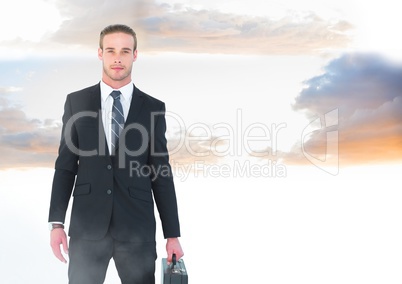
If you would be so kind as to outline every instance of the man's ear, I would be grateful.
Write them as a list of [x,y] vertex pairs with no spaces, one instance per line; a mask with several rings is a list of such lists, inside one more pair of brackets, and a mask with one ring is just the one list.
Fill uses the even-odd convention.
[[136,49],[133,54],[133,62],[136,61],[137,57],[137,52],[138,54],[137,50],[138,49]]
[[100,48],[98,48],[98,58],[101,60],[103,60],[103,50]]

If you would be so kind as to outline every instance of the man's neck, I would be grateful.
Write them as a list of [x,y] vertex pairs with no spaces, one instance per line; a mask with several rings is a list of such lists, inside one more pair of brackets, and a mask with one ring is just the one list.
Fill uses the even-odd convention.
[[121,88],[131,83],[132,83],[131,78],[130,80],[118,81],[109,80],[105,80],[105,78],[102,78],[102,81],[107,85],[111,87],[111,88],[116,90]]

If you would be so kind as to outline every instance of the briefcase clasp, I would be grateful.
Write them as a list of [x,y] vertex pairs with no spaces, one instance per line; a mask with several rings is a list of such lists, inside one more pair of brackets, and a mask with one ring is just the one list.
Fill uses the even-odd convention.
[[[186,272],[185,269],[181,268],[177,268],[176,263],[176,256],[174,253],[172,256],[172,265],[171,272],[174,274],[181,274]],[[182,261],[181,259],[177,261],[177,262],[181,263]]]

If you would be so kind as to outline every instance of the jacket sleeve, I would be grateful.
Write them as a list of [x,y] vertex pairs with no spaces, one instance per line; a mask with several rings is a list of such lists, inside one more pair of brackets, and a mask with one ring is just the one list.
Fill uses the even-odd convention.
[[[70,97],[69,95],[66,100],[64,108],[63,123],[60,144],[58,153],[58,157],[55,163],[55,171],[53,180],[48,222],[65,222],[66,212],[73,188],[78,167],[78,153],[74,150],[78,148],[78,145],[77,133],[72,120],[73,118]],[[71,147],[73,145],[76,147]]]
[[152,114],[154,118],[151,127],[151,148],[149,160],[154,173],[152,177],[152,188],[162,225],[163,232],[165,238],[169,238],[180,237],[180,229],[176,196],[171,167],[169,163],[169,157],[167,147],[167,141],[165,135],[166,130],[165,109],[165,105],[162,104],[160,111],[154,114]]

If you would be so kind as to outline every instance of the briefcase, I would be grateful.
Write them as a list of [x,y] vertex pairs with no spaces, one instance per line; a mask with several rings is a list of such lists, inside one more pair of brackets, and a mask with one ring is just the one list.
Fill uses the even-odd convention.
[[173,254],[172,259],[172,263],[169,265],[167,265],[167,258],[162,258],[162,271],[161,276],[162,274],[162,284],[188,284],[188,275],[185,266],[184,262],[181,258],[179,261],[176,261],[176,256],[177,255]]

